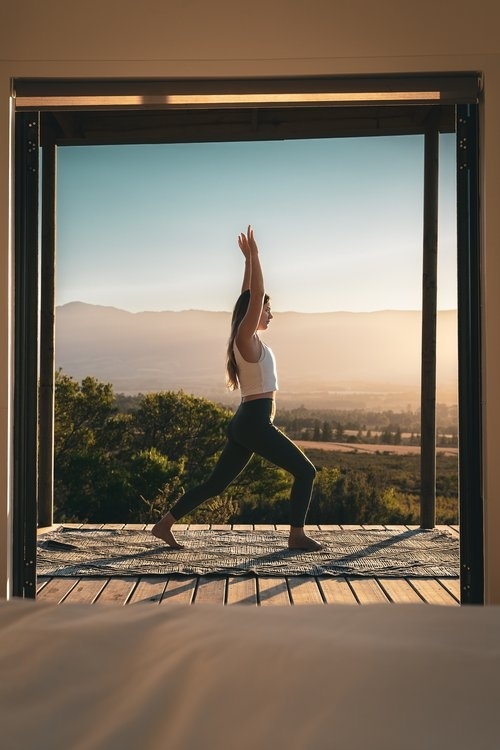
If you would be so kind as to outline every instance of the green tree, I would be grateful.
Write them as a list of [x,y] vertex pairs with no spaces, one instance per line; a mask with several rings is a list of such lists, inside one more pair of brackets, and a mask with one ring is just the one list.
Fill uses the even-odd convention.
[[312,436],[313,441],[320,441],[322,437],[321,432],[321,428],[319,419],[314,421],[314,425],[313,438]]
[[379,484],[374,476],[361,471],[347,471],[338,467],[324,468],[319,471],[314,489],[309,522],[314,523],[333,523],[337,524],[350,523],[379,523],[383,510],[383,506]]
[[132,415],[117,412],[111,384],[104,384],[91,377],[84,378],[80,384],[60,371],[56,375],[55,400],[55,518],[60,521],[122,522],[154,519],[146,514],[152,510],[152,499],[167,486],[178,494],[183,466],[180,462],[171,461],[154,449],[139,451],[134,449],[134,419]]
[[134,419],[135,443],[138,450],[147,450],[154,448],[172,461],[182,461],[184,465],[184,474],[189,480],[190,485],[199,482],[212,467],[216,456],[225,443],[227,426],[232,415],[230,411],[211,402],[207,399],[186,394],[181,391],[152,393],[143,397]]
[[[177,499],[182,492],[182,475],[184,466],[182,461],[178,462],[171,461],[153,447],[135,454],[131,457],[128,483],[129,495],[133,505],[135,522],[150,522],[158,520],[169,506]],[[142,500],[142,506],[138,501]]]
[[114,397],[111,385],[101,383],[91,376],[83,379],[81,385],[71,377],[64,374],[60,370],[56,372],[55,385],[55,453],[60,458],[73,450],[108,442],[112,430],[111,420],[117,413],[114,404]]
[[127,482],[127,474],[124,469],[121,457],[129,436],[128,430],[130,421],[126,415],[118,415],[114,406],[114,398],[111,385],[102,383],[91,377],[84,378],[81,384],[59,370],[56,374],[55,389],[55,516],[59,520],[97,520],[102,514],[105,506],[117,507],[124,495]]
[[325,442],[331,442],[333,438],[333,432],[331,424],[328,420],[323,422],[322,435],[322,440]]
[[233,497],[237,499],[240,508],[239,521],[245,523],[286,523],[289,519],[289,498],[292,481],[292,477],[285,471],[277,467],[259,456],[254,455],[247,467],[231,486]]

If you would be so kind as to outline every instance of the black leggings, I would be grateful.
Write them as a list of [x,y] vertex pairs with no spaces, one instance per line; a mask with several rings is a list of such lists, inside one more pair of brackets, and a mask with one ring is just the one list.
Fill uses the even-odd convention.
[[310,502],[313,484],[316,474],[316,469],[302,451],[272,423],[274,401],[272,399],[264,398],[242,403],[229,424],[227,432],[227,442],[209,478],[203,483],[187,491],[171,509],[171,513],[176,520],[191,512],[203,502],[223,492],[245,467],[254,453],[258,454],[293,475],[294,479],[290,499],[290,524],[295,527],[303,527]]

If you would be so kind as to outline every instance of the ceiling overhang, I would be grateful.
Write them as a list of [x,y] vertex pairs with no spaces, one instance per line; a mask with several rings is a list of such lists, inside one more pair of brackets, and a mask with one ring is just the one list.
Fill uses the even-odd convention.
[[480,89],[480,78],[476,72],[452,75],[363,77],[301,77],[297,78],[124,80],[80,79],[51,80],[43,79],[18,79],[13,84],[16,111],[37,111],[41,113],[41,144],[92,145],[102,144],[256,140],[414,134],[423,133],[430,127],[443,132],[455,132],[455,104],[477,102]]

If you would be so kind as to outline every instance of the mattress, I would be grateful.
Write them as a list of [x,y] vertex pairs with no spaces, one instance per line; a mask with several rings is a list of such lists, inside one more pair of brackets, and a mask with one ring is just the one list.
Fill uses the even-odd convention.
[[500,746],[500,607],[435,607],[427,605],[317,606],[267,608],[136,604],[125,607],[50,603],[16,600],[0,602],[0,744],[4,750],[116,750],[197,749],[263,750],[279,748],[302,750],[325,748],[386,750],[489,749]]

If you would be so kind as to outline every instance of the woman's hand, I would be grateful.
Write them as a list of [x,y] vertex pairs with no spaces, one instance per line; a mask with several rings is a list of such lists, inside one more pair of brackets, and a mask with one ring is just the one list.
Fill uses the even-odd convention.
[[254,238],[253,229],[249,224],[247,234],[241,233],[238,237],[238,243],[241,250],[245,257],[245,259],[249,259],[251,255],[258,253],[258,248]]
[[242,292],[250,288],[252,280],[263,287],[262,274],[259,258],[258,248],[255,241],[252,227],[249,224],[247,234],[241,233],[238,237],[238,244],[245,258],[245,268],[242,286]]

